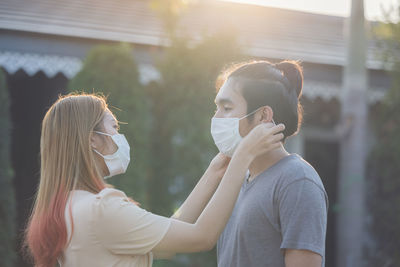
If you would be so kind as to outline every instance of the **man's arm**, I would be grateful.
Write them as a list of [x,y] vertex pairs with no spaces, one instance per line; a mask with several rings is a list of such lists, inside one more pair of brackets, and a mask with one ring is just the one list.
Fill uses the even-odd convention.
[[285,252],[285,266],[288,267],[321,267],[322,265],[322,259],[321,255],[318,254],[308,250],[286,249]]
[[327,221],[327,204],[324,192],[316,183],[311,180],[306,178],[302,178],[292,182],[280,191],[279,202],[279,211],[282,233],[282,240],[281,247],[285,252],[285,261],[286,267],[300,267],[304,266],[311,267],[321,267],[323,259],[321,255],[324,255],[325,247],[325,240]]

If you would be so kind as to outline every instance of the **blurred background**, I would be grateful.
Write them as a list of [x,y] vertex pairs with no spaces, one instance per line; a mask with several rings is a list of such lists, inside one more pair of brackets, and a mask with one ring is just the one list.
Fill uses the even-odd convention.
[[[120,127],[133,148],[133,158],[126,174],[108,180],[151,211],[169,217],[187,196],[217,151],[210,134],[210,121],[214,111],[215,82],[219,73],[233,62],[251,59],[265,59],[274,62],[286,59],[301,60],[305,77],[302,101],[305,113],[304,123],[299,134],[289,139],[285,145],[289,151],[301,155],[314,166],[321,176],[330,200],[326,246],[326,267],[360,266],[381,267],[400,266],[400,53],[400,3],[395,0],[278,1],[160,0],[0,0],[0,266],[32,266],[21,258],[20,242],[39,179],[39,145],[41,121],[46,111],[59,95],[75,91],[104,92],[119,121],[127,122]],[[155,267],[216,266],[215,251],[190,255],[179,255],[171,261],[155,261]]]

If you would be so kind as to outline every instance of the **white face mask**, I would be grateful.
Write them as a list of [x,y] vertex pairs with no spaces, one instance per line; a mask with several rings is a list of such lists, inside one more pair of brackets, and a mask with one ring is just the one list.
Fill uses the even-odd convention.
[[220,152],[229,157],[232,157],[234,152],[240,143],[242,139],[242,137],[239,132],[239,121],[251,115],[260,109],[256,109],[256,110],[248,114],[241,118],[212,118],[211,125],[211,133],[215,143],[218,148]]
[[125,173],[130,161],[130,147],[128,142],[123,134],[116,134],[112,135],[105,133],[95,131],[96,133],[104,135],[110,136],[114,142],[118,147],[117,151],[110,155],[102,155],[101,153],[94,149],[94,151],[104,158],[105,163],[108,169],[110,174],[104,177],[106,179],[111,177],[115,175]]

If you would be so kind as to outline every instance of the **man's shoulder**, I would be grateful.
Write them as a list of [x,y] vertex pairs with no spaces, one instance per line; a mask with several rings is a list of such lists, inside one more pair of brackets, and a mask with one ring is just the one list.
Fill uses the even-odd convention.
[[325,191],[322,181],[319,175],[312,165],[310,164],[300,156],[296,154],[291,154],[289,159],[281,166],[281,170],[279,180],[279,187],[284,188],[291,184],[305,180],[314,184],[319,188],[324,191]]

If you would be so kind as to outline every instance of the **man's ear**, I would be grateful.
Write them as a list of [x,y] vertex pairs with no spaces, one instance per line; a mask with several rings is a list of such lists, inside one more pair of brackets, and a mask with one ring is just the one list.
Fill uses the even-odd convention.
[[273,111],[271,107],[269,106],[265,106],[261,108],[262,113],[261,114],[260,121],[265,123],[272,122],[273,116]]

